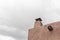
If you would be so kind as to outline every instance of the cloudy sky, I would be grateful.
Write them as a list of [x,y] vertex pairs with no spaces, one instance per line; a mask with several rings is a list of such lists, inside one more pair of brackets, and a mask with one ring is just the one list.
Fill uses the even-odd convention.
[[28,40],[28,29],[32,28],[34,24],[35,20],[33,19],[40,18],[38,17],[42,18],[43,21],[42,21],[45,26],[46,24],[58,21],[60,21],[60,0],[0,0],[0,40]]

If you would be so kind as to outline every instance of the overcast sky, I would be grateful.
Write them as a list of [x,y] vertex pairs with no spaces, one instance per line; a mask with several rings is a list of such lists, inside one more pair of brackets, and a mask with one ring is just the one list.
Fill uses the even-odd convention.
[[46,24],[58,21],[60,21],[60,0],[0,0],[0,40],[28,40],[28,29],[32,28],[34,24],[36,18],[40,18],[38,17],[42,18],[43,21],[42,22],[45,26]]

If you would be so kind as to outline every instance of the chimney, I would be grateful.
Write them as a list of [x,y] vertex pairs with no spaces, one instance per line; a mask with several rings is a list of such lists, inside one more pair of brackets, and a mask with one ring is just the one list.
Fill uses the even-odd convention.
[[41,21],[43,20],[40,18],[36,18],[38,19],[34,19],[36,20],[34,26],[35,28],[39,28],[40,27],[43,25]]

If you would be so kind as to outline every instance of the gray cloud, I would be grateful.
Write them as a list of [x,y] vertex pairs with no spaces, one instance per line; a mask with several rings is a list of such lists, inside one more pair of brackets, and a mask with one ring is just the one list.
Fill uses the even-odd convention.
[[0,40],[15,40],[13,37],[2,35],[0,33]]
[[26,31],[18,29],[14,29],[13,27],[8,27],[4,25],[5,26],[0,26],[1,30],[0,28],[0,34],[7,35],[7,36],[11,36],[17,39],[18,37],[18,39],[23,38],[27,38],[27,37],[26,33],[27,35]]

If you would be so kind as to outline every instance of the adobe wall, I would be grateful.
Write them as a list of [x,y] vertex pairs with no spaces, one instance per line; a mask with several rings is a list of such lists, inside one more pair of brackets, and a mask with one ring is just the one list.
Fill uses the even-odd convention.
[[[34,28],[30,29],[29,28],[28,36],[28,40],[60,40],[60,22],[55,22],[50,24],[45,25],[41,25],[41,22],[40,21],[36,21],[34,25]],[[49,27],[48,29],[49,25],[54,29],[51,29],[51,27],[49,31]]]

